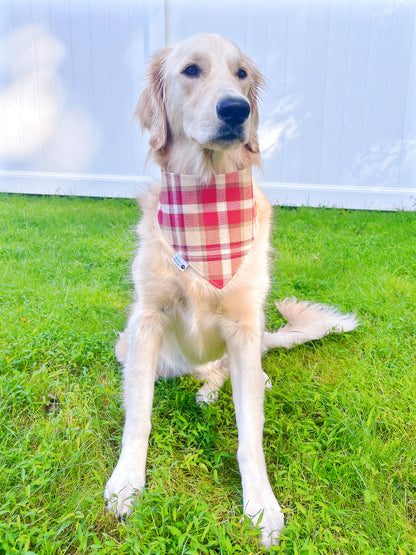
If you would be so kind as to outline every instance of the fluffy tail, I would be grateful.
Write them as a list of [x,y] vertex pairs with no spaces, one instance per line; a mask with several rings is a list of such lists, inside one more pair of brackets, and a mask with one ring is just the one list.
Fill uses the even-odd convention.
[[302,301],[298,302],[295,298],[290,298],[274,304],[282,315],[289,322],[275,333],[265,332],[263,342],[264,350],[281,347],[288,349],[295,345],[301,344],[311,340],[319,339],[331,333],[335,333],[348,332],[356,328],[359,324],[355,314],[344,314],[331,307],[321,304]]

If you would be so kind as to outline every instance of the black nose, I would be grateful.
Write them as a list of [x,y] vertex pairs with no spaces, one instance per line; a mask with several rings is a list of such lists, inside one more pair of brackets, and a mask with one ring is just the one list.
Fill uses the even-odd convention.
[[243,98],[237,98],[229,97],[218,101],[216,108],[218,117],[226,123],[233,127],[234,127],[246,121],[250,113],[250,106],[247,100]]

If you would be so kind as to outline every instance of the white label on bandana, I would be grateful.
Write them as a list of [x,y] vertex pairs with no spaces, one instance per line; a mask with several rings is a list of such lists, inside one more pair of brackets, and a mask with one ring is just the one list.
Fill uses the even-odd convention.
[[182,272],[186,270],[188,268],[189,264],[189,263],[184,260],[178,253],[176,253],[172,260],[178,267]]

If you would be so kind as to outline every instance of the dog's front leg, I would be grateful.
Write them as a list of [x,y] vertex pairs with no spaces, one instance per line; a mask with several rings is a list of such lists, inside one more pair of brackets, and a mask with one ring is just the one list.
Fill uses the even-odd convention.
[[145,484],[145,468],[149,436],[151,427],[151,417],[156,369],[160,346],[161,332],[161,323],[156,311],[147,311],[146,318],[140,307],[136,307],[129,324],[130,333],[123,375],[125,421],[122,440],[122,448],[119,460],[106,486],[104,495],[108,510],[116,513],[118,517],[130,514],[135,495],[142,490]]
[[264,399],[265,381],[261,366],[261,339],[256,334],[246,333],[239,329],[227,343],[229,358],[230,370],[238,431],[239,443],[237,455],[242,479],[244,512],[255,524],[259,524],[262,534],[262,542],[266,547],[276,544],[284,524],[284,518],[279,505],[272,491],[267,474],[262,442],[264,419]]

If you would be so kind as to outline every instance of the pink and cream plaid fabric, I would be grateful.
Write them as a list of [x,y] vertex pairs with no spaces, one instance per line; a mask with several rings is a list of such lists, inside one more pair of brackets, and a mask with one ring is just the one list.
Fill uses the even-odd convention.
[[256,224],[256,210],[250,169],[237,172],[214,175],[208,183],[198,182],[195,176],[162,172],[161,191],[159,201],[158,220],[162,233],[175,252],[179,255],[200,274],[216,287],[221,289],[230,281],[241,265],[253,242]]

